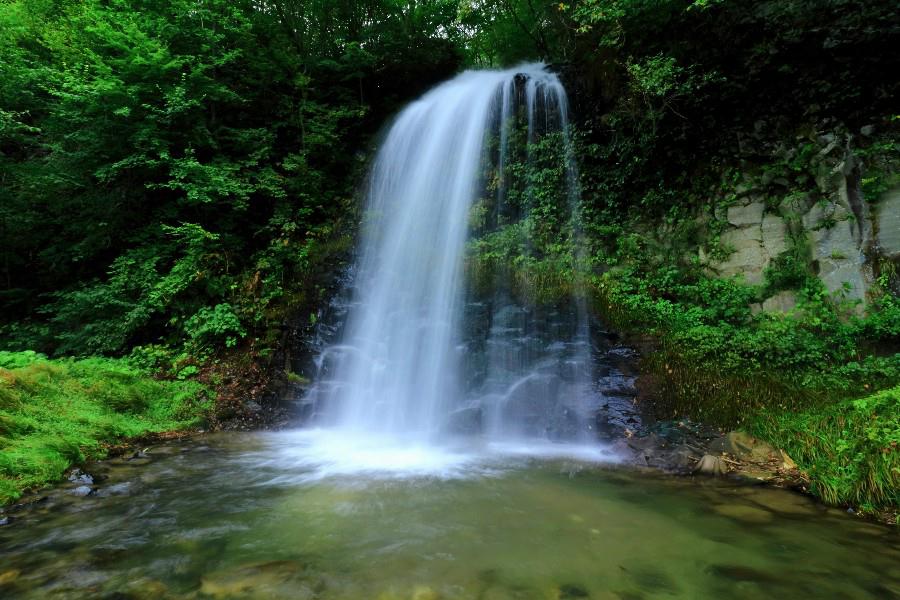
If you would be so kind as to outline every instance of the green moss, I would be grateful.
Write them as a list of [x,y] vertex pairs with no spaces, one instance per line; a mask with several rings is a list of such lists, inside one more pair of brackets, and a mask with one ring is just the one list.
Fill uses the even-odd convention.
[[66,359],[50,360],[34,352],[0,352],[0,505],[13,500],[25,490],[57,480],[70,465],[105,455],[105,444],[147,433],[187,428],[200,424],[211,407],[203,387],[195,382],[173,382],[157,380],[124,360],[93,358],[81,360]]

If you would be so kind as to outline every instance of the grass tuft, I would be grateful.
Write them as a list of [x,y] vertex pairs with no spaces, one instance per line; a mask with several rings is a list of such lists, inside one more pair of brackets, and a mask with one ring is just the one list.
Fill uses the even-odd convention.
[[830,403],[795,413],[782,411],[762,410],[748,425],[751,432],[782,447],[810,477],[812,492],[830,504],[854,504],[866,510],[900,507],[900,385],[862,398]]

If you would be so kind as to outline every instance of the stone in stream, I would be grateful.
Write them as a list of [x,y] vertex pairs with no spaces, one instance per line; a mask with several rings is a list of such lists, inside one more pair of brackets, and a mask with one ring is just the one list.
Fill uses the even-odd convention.
[[716,476],[722,476],[728,473],[728,468],[722,457],[705,454],[700,460],[694,468],[694,472],[705,475]]
[[765,509],[739,504],[726,504],[724,505],[717,505],[712,508],[718,514],[743,522],[753,524],[761,524],[773,521],[773,514]]
[[4,586],[10,584],[14,582],[18,579],[22,572],[18,569],[11,569],[1,572],[0,573],[0,586]]
[[80,485],[71,490],[69,494],[79,497],[83,497],[88,496],[94,493],[94,489],[87,485]]
[[764,488],[754,488],[752,493],[748,494],[746,498],[767,509],[780,513],[798,515],[809,515],[818,512],[815,505],[805,496],[789,491]]
[[75,468],[70,472],[68,477],[68,481],[84,485],[90,485],[94,483],[94,478],[90,474],[83,472],[80,468]]
[[132,482],[123,482],[99,489],[97,493],[98,497],[121,496],[129,495],[132,490]]
[[282,560],[248,564],[204,575],[201,580],[200,593],[215,598],[226,598],[246,596],[265,598],[280,598],[301,600],[318,596],[315,590],[308,580],[305,566],[298,561]]

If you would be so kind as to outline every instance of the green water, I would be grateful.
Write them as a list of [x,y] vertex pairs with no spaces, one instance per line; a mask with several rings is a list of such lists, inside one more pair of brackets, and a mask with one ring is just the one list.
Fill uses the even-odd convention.
[[390,599],[723,598],[900,598],[900,539],[895,529],[867,523],[838,511],[825,509],[794,493],[708,481],[701,482],[568,459],[533,460],[521,458],[494,461],[448,478],[418,476],[388,478],[363,476],[297,477],[312,468],[280,458],[285,439],[265,434],[229,434],[150,449],[148,458],[112,461],[93,469],[109,478],[97,484],[97,494],[82,498],[69,494],[74,484],[50,492],[48,500],[11,514],[13,522],[0,528],[0,598],[253,598]]

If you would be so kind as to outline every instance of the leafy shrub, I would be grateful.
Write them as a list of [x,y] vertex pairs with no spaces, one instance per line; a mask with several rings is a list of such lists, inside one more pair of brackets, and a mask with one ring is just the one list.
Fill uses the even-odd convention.
[[246,336],[246,332],[233,308],[230,304],[222,303],[212,308],[206,307],[201,308],[196,314],[186,320],[184,324],[185,331],[198,350],[206,350],[217,345],[223,345],[227,347],[234,347],[239,339]]

